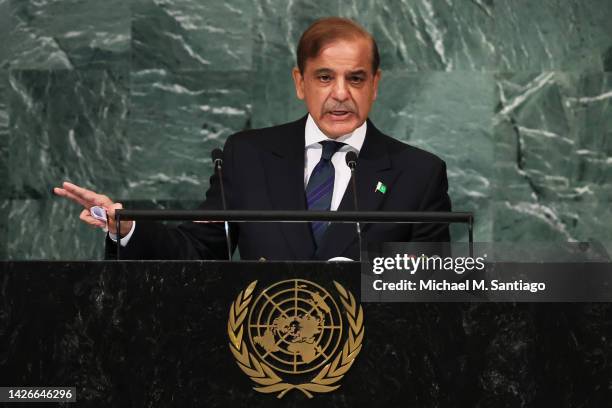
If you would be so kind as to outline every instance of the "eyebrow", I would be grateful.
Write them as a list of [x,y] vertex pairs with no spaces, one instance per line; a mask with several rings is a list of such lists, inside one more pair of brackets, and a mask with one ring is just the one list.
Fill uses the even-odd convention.
[[[335,72],[331,69],[327,68],[322,68],[315,70],[314,74],[317,75],[334,73]],[[347,75],[362,75],[366,76],[368,72],[364,69],[359,69],[357,70],[348,72]]]
[[316,75],[327,74],[333,73],[333,71],[331,69],[327,68],[321,68],[316,70],[315,70],[314,74]]
[[367,71],[363,69],[359,69],[359,70],[349,72],[348,75],[361,75],[365,76],[367,75]]

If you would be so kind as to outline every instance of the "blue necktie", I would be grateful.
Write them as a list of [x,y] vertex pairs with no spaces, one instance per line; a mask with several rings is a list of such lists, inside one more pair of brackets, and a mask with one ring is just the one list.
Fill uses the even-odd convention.
[[[307,208],[310,210],[329,211],[331,207],[331,203],[334,185],[335,174],[335,170],[331,160],[332,156],[344,145],[344,143],[332,141],[322,141],[323,150],[321,158],[313,170],[306,187]],[[328,222],[311,222],[311,228],[317,249],[329,224]]]

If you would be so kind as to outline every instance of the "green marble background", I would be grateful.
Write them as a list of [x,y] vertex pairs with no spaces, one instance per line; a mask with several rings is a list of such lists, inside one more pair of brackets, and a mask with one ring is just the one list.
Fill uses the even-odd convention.
[[[475,211],[477,223],[475,238],[479,241],[546,241],[589,240],[612,242],[612,4],[609,0],[425,0],[383,1],[179,0],[0,0],[0,199],[0,255],[1,259],[101,259],[103,234],[79,223],[77,206],[51,196],[50,188],[65,179],[99,190],[132,208],[191,208],[203,197],[211,170],[209,152],[234,131],[277,124],[300,117],[306,111],[294,95],[290,74],[298,36],[316,18],[334,14],[356,19],[374,34],[381,50],[383,79],[372,119],[384,132],[436,153],[447,161],[453,209]],[[453,228],[454,239],[465,240],[465,228]]]

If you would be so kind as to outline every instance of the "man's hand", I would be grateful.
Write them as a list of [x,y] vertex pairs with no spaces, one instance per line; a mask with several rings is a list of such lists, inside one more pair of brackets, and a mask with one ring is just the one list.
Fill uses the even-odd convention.
[[[103,228],[106,226],[104,222],[96,219],[90,214],[90,207],[99,206],[105,209],[107,213],[109,231],[116,234],[115,209],[122,209],[122,203],[115,203],[108,197],[83,188],[68,182],[64,182],[62,187],[55,187],[53,190],[56,195],[65,197],[84,207],[80,214],[80,219],[87,224],[93,227],[99,227]],[[122,237],[128,234],[132,227],[132,221],[121,222],[121,232],[120,236]]]

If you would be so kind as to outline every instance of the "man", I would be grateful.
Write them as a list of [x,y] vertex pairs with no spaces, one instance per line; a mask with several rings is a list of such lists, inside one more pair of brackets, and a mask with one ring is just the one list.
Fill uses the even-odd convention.
[[[298,65],[292,72],[298,98],[305,101],[309,114],[294,122],[270,128],[240,132],[229,137],[224,148],[224,179],[228,208],[239,210],[353,210],[352,189],[349,185],[350,171],[345,163],[346,152],[353,151],[358,154],[356,174],[359,209],[363,211],[450,211],[445,163],[435,156],[382,134],[367,118],[376,96],[381,75],[377,46],[372,36],[351,20],[333,17],[319,20],[309,27],[301,37],[297,52]],[[235,223],[231,225],[232,243],[237,244],[242,259],[292,260],[317,259],[323,260],[340,256],[359,260],[359,247],[354,225],[315,223]],[[227,259],[224,224],[190,222],[177,227],[166,227],[156,222],[122,222],[121,241],[123,257],[138,259]],[[439,224],[379,224],[365,224],[362,229],[365,240],[373,242],[423,241],[449,241],[448,225]],[[95,205],[103,206],[108,212],[110,230],[107,249],[111,255],[116,244],[114,210],[123,207],[107,197],[66,182],[62,188],[56,188],[55,193],[73,200],[85,207],[79,218],[90,225],[105,227],[90,215],[89,208]],[[202,209],[222,209],[219,180],[213,175]]]

